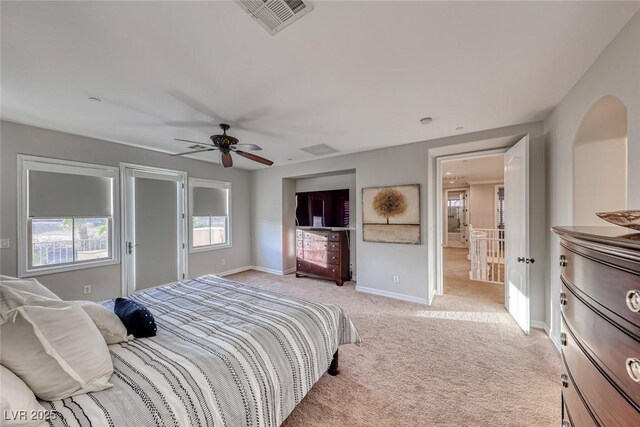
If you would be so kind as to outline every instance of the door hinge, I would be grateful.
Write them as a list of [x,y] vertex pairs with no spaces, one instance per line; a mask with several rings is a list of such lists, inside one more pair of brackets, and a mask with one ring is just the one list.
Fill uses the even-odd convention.
[[184,272],[182,275],[183,280],[185,277],[186,277]]
[[185,243],[183,243],[182,246],[183,249],[187,248],[186,247]]
[[182,189],[186,188],[185,187],[184,183],[181,184]]
[[185,215],[183,212],[182,214],[182,219],[186,218],[185,217]]

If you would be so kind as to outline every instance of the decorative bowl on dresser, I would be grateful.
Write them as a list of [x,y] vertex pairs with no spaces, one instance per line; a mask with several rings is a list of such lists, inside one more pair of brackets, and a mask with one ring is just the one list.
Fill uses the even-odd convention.
[[348,231],[319,230],[309,229],[296,229],[296,277],[305,276],[335,281],[338,286],[342,286],[344,282],[350,279],[349,258]]
[[553,231],[561,237],[560,249],[561,291],[560,298],[562,321],[561,340],[564,371],[562,375],[562,427],[603,426],[640,426],[640,233],[626,234],[623,229],[611,227],[554,227]]

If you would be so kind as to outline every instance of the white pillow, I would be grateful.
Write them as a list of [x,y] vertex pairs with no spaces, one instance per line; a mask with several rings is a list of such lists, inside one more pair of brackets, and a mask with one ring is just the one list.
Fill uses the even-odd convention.
[[0,425],[11,427],[16,426],[27,427],[46,425],[44,421],[39,421],[39,417],[44,416],[45,410],[36,399],[33,393],[22,380],[7,368],[0,365]]
[[53,299],[21,290],[5,286],[0,285],[1,304],[0,305],[0,324],[5,323],[8,319],[10,311],[22,306],[59,307],[66,307],[70,303],[76,304],[84,310],[94,323],[104,338],[107,344],[115,344],[133,339],[133,336],[128,334],[125,326],[117,315],[110,310],[96,303],[88,301],[79,301],[65,302],[58,299]]
[[71,396],[104,389],[112,386],[108,381],[113,372],[113,364],[104,339],[91,319],[79,306],[71,303],[63,303],[58,307],[21,306],[11,311],[9,321],[0,326],[0,334],[2,338],[2,351],[0,355],[0,362],[23,380],[38,398],[46,400],[58,400]]
[[53,299],[60,300],[58,296],[43,285],[39,281],[33,278],[20,279],[8,276],[2,275],[0,277],[0,285],[2,285],[15,289],[28,292],[34,294]]
[[127,329],[120,319],[114,312],[99,304],[88,301],[73,301],[73,303],[79,305],[92,320],[102,335],[107,345],[133,340],[135,336],[127,334]]

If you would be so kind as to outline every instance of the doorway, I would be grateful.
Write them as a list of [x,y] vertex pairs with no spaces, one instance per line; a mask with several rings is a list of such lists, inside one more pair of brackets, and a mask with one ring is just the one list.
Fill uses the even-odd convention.
[[[436,158],[436,212],[441,214],[436,217],[437,232],[436,237],[437,295],[453,293],[464,297],[483,298],[487,302],[505,307],[525,333],[529,333],[530,326],[529,309],[529,263],[534,261],[527,258],[529,251],[528,200],[528,136],[524,136],[510,148],[464,153]],[[453,248],[446,244],[449,236],[448,218],[449,190],[458,190],[462,188],[468,191],[468,239],[466,248]]]
[[128,295],[143,289],[180,280],[186,277],[186,210],[185,183],[187,178],[186,172],[122,163],[121,168],[121,185],[123,222],[122,233],[122,243],[123,265],[122,271],[123,295]]
[[445,239],[444,246],[451,247],[463,248],[467,247],[468,237],[468,189],[464,188],[456,189],[445,189],[445,208],[444,217],[446,233],[444,235]]

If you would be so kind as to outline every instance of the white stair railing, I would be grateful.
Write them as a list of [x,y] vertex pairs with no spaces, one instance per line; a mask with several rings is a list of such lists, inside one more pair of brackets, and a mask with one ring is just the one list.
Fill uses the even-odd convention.
[[471,280],[483,281],[487,282],[504,284],[505,280],[504,258],[505,250],[504,230],[498,229],[478,229],[470,226],[469,235],[469,258],[471,262],[471,268],[469,274]]

